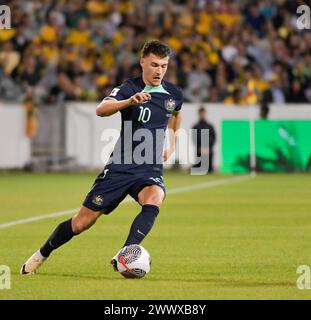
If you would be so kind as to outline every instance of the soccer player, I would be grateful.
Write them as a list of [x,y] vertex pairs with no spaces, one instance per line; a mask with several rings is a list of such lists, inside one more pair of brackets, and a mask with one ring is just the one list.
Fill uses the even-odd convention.
[[[159,208],[165,198],[165,188],[162,176],[163,172],[162,160],[166,161],[174,150],[177,137],[177,131],[180,127],[181,117],[180,112],[183,100],[181,89],[163,79],[168,67],[170,52],[169,47],[156,39],[145,43],[142,49],[140,61],[142,73],[139,77],[126,80],[122,85],[113,89],[109,96],[105,98],[97,107],[96,114],[101,117],[109,116],[117,112],[121,112],[122,122],[120,137],[108,162],[103,171],[99,174],[78,213],[72,218],[59,224],[41,248],[32,255],[24,264],[21,269],[21,274],[34,274],[53,251],[77,235],[91,227],[102,214],[106,215],[113,211],[128,194],[140,204],[141,210],[133,222],[124,246],[132,244],[140,244],[152,228],[159,212]],[[170,134],[170,146],[164,150],[165,131],[168,126]],[[114,257],[111,262],[115,268],[116,261]],[[145,148],[141,148],[142,144]]]

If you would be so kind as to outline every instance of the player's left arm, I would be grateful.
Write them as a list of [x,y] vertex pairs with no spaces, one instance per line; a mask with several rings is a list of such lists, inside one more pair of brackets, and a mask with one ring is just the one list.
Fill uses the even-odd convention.
[[176,144],[178,139],[178,135],[179,129],[181,125],[181,121],[182,117],[181,116],[181,112],[175,111],[170,119],[169,118],[168,125],[168,137],[169,141],[168,144],[168,148],[164,151],[163,156],[163,160],[166,161],[175,150]]

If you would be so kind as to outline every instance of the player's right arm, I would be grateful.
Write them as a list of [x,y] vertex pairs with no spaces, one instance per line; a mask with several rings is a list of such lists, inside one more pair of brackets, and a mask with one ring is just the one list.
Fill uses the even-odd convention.
[[97,107],[96,110],[96,115],[102,117],[109,116],[125,108],[148,101],[151,99],[151,95],[149,93],[143,92],[139,92],[126,99],[120,100],[113,98],[104,99]]

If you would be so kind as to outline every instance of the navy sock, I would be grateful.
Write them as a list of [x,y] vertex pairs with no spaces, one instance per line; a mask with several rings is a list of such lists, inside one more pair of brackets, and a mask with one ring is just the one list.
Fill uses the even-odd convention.
[[62,245],[67,242],[75,235],[72,230],[71,221],[73,219],[68,219],[70,220],[65,221],[58,225],[58,226],[51,235],[46,242],[40,249],[41,254],[45,257],[49,256],[51,252]]
[[147,204],[142,206],[142,211],[137,216],[134,220],[131,227],[130,232],[126,241],[124,245],[125,246],[133,244],[140,244],[148,233],[149,233],[152,227],[159,212],[159,207],[158,207],[154,205]]

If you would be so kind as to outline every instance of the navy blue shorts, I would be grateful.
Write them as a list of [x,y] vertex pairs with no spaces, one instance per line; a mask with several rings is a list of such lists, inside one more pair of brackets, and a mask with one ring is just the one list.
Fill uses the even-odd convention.
[[137,201],[139,192],[146,186],[156,185],[162,188],[163,191],[166,192],[162,176],[160,173],[142,173],[136,174],[124,172],[116,172],[105,169],[96,179],[92,187],[83,203],[84,206],[94,211],[100,211],[104,210],[104,214],[108,214],[116,208],[124,199],[128,194]]

